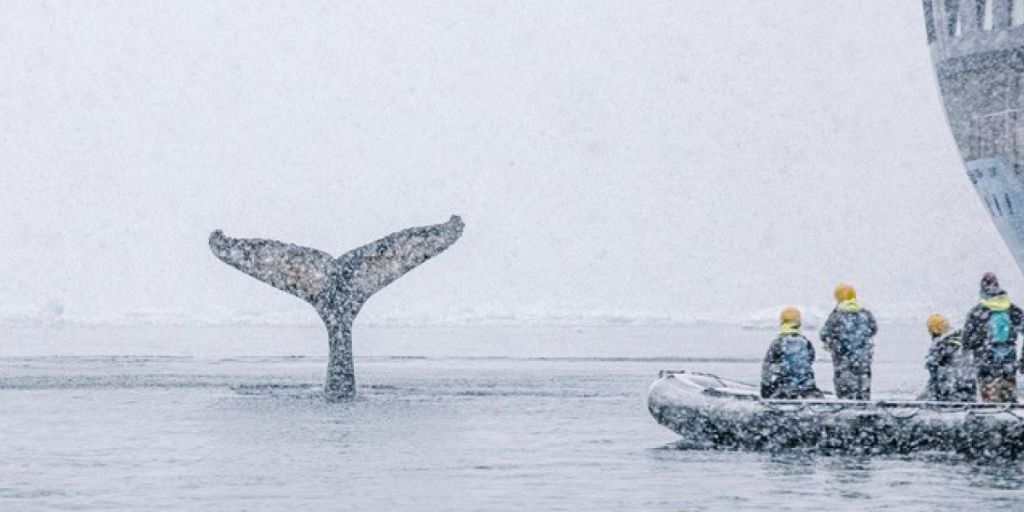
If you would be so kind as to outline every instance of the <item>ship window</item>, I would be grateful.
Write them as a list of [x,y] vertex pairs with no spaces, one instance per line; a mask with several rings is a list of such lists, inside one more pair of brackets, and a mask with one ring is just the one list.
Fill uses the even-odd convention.
[[959,8],[959,0],[946,0],[945,4],[946,18],[946,28],[948,36],[956,37],[961,35],[960,17]]
[[937,39],[935,30],[932,0],[923,0],[923,5],[926,24],[926,30],[927,40],[929,44],[934,43]]
[[1013,141],[1015,154],[1020,154],[1020,152],[1024,151],[1024,126],[1020,123],[1016,123],[1014,134],[1014,141]]
[[994,24],[994,4],[993,0],[977,0],[977,18],[980,28],[985,31],[989,31],[993,30]]
[[1010,0],[1011,2],[1010,8],[1011,16],[1011,26],[1019,26],[1024,25],[1024,0]]
[[1010,148],[1015,156],[1024,152],[1024,123],[1024,119],[1016,112],[1010,112],[1010,121],[1013,133],[1012,147]]

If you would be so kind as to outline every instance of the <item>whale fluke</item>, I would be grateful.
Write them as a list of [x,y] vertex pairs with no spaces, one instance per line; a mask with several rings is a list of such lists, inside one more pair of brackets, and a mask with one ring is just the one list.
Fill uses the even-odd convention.
[[337,259],[343,274],[351,270],[351,283],[354,288],[368,297],[427,260],[441,253],[459,239],[465,225],[459,216],[452,216],[448,222],[431,226],[412,228],[394,233],[376,241],[353,250]]
[[263,282],[303,299],[316,309],[327,327],[330,349],[325,394],[330,401],[354,397],[356,392],[352,354],[351,326],[361,307],[369,297],[414,268],[445,250],[458,240],[465,226],[459,215],[453,215],[447,223],[411,228],[397,232],[348,252],[337,258],[323,251],[267,239],[242,239],[227,237],[219,229],[211,233],[209,243],[214,255],[229,265]]
[[238,239],[226,237],[221,230],[216,230],[210,236],[209,243],[214,255],[229,265],[263,282],[310,302],[314,303],[326,287],[327,280],[334,257],[324,252],[292,244],[288,244],[272,240],[258,239]]

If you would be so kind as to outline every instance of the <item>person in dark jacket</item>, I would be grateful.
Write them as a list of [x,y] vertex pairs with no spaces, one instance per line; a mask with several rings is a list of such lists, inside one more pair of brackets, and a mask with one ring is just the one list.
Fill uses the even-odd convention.
[[815,358],[814,349],[810,341],[800,333],[801,321],[800,311],[792,307],[787,307],[780,314],[780,331],[778,336],[771,342],[763,363],[761,384],[761,394],[762,398],[786,399],[822,398],[823,395],[816,385],[812,366]]
[[963,332],[964,346],[973,351],[978,373],[977,377],[982,401],[990,403],[1014,403],[1017,399],[1016,370],[1024,371],[1024,364],[1017,360],[1016,340],[1024,328],[1024,310],[1011,303],[1009,297],[1001,288],[994,273],[985,273],[981,281],[980,302],[969,311]]
[[963,347],[961,331],[951,331],[947,318],[939,314],[934,314],[929,316],[926,322],[927,328],[932,338],[932,345],[928,353],[925,367],[929,373],[929,384],[923,399],[934,401],[971,402],[977,401],[976,373],[971,352]]
[[871,368],[873,357],[874,337],[877,333],[877,324],[873,315],[859,304],[853,286],[841,284],[835,288],[834,295],[838,304],[826,321],[820,333],[820,337],[826,349],[831,353],[834,367],[834,382],[837,397],[841,399],[860,400],[870,400],[871,384]]

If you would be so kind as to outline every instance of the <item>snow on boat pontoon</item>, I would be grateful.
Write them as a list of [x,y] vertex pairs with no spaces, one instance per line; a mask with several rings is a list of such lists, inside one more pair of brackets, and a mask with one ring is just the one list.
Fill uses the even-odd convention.
[[910,401],[790,400],[761,400],[757,387],[708,374],[663,371],[649,390],[648,409],[659,423],[683,436],[683,445],[704,448],[738,448],[774,450],[792,448],[824,451],[867,453],[905,453],[921,451],[950,451],[985,457],[1024,457],[1024,405]]

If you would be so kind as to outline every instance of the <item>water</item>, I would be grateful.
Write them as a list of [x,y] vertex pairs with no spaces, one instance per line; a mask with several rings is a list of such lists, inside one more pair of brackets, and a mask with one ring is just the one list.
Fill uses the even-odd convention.
[[[0,510],[214,510],[218,511],[473,510],[815,510],[853,508],[860,510],[1021,510],[1024,463],[977,463],[938,453],[904,457],[859,457],[682,450],[676,447],[677,436],[653,422],[644,405],[645,391],[659,369],[693,369],[754,381],[770,333],[720,326],[356,328],[357,367],[361,397],[353,403],[327,404],[318,395],[325,363],[324,335],[319,328],[249,327],[30,327],[6,329],[0,362]],[[876,390],[889,395],[911,396],[923,387],[926,344],[919,327],[885,326],[879,340]],[[819,384],[831,389],[829,364],[817,364]]]

